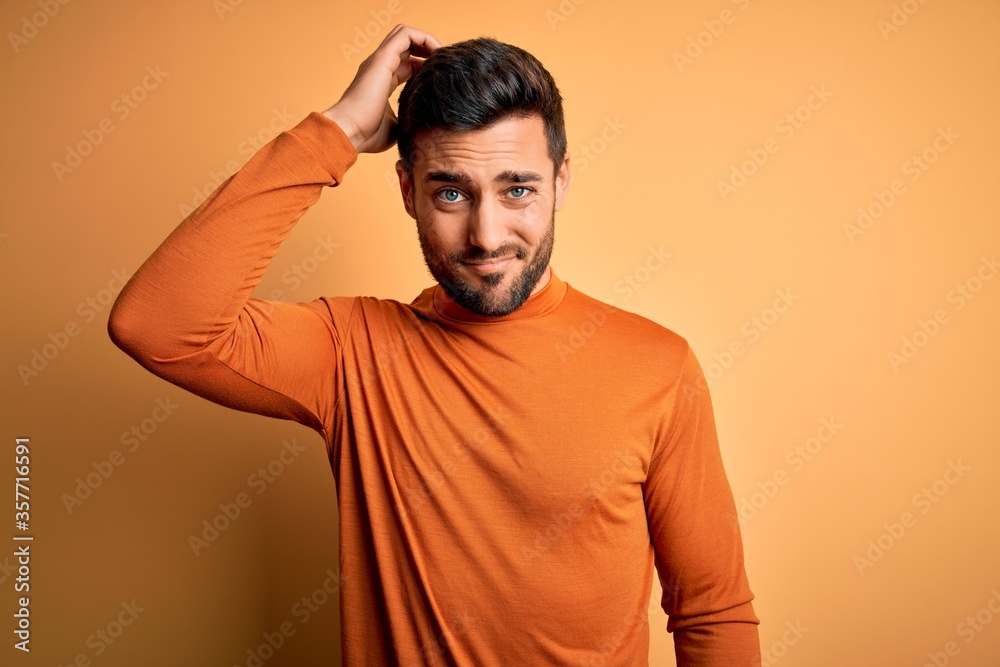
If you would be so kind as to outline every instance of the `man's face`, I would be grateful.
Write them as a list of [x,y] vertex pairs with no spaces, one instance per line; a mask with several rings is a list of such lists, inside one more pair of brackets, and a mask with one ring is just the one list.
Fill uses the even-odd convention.
[[434,129],[421,131],[416,138],[412,182],[398,161],[397,171],[406,210],[416,221],[421,246],[429,271],[455,302],[482,316],[503,316],[516,310],[529,296],[544,287],[549,279],[548,265],[554,238],[554,214],[565,202],[569,178],[569,157],[565,158],[556,174],[548,152],[543,120],[538,116],[503,120],[481,130],[457,131]]

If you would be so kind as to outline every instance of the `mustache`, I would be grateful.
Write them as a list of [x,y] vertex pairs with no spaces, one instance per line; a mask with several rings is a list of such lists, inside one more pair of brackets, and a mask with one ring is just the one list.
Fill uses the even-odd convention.
[[487,252],[480,248],[473,246],[465,251],[451,254],[450,259],[454,262],[464,262],[468,261],[477,262],[482,262],[507,257],[514,256],[519,259],[525,259],[527,255],[526,251],[522,247],[511,244],[501,246],[492,252]]

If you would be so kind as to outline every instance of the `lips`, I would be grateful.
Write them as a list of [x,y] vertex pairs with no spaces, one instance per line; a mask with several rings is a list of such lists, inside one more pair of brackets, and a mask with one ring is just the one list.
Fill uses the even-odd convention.
[[477,262],[464,262],[462,263],[478,273],[486,273],[499,270],[505,268],[516,257],[512,256]]

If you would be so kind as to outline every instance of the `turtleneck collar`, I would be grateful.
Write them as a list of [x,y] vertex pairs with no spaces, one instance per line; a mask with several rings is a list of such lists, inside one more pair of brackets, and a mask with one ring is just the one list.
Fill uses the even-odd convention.
[[558,278],[550,264],[549,269],[549,281],[543,288],[528,297],[522,305],[510,314],[504,316],[494,317],[482,316],[467,309],[456,302],[450,297],[440,284],[433,286],[431,295],[433,308],[439,314],[450,319],[465,322],[490,323],[496,323],[526,319],[543,315],[552,311],[561,303],[567,291],[567,284]]

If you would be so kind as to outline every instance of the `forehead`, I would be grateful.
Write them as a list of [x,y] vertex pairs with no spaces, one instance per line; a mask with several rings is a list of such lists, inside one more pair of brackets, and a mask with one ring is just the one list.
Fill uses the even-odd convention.
[[415,174],[443,170],[463,173],[472,178],[492,179],[496,174],[504,171],[529,169],[543,173],[551,172],[553,163],[549,155],[544,123],[539,115],[527,117],[517,117],[499,121],[485,128],[474,130],[449,130],[438,128],[422,130],[415,139],[413,167]]

